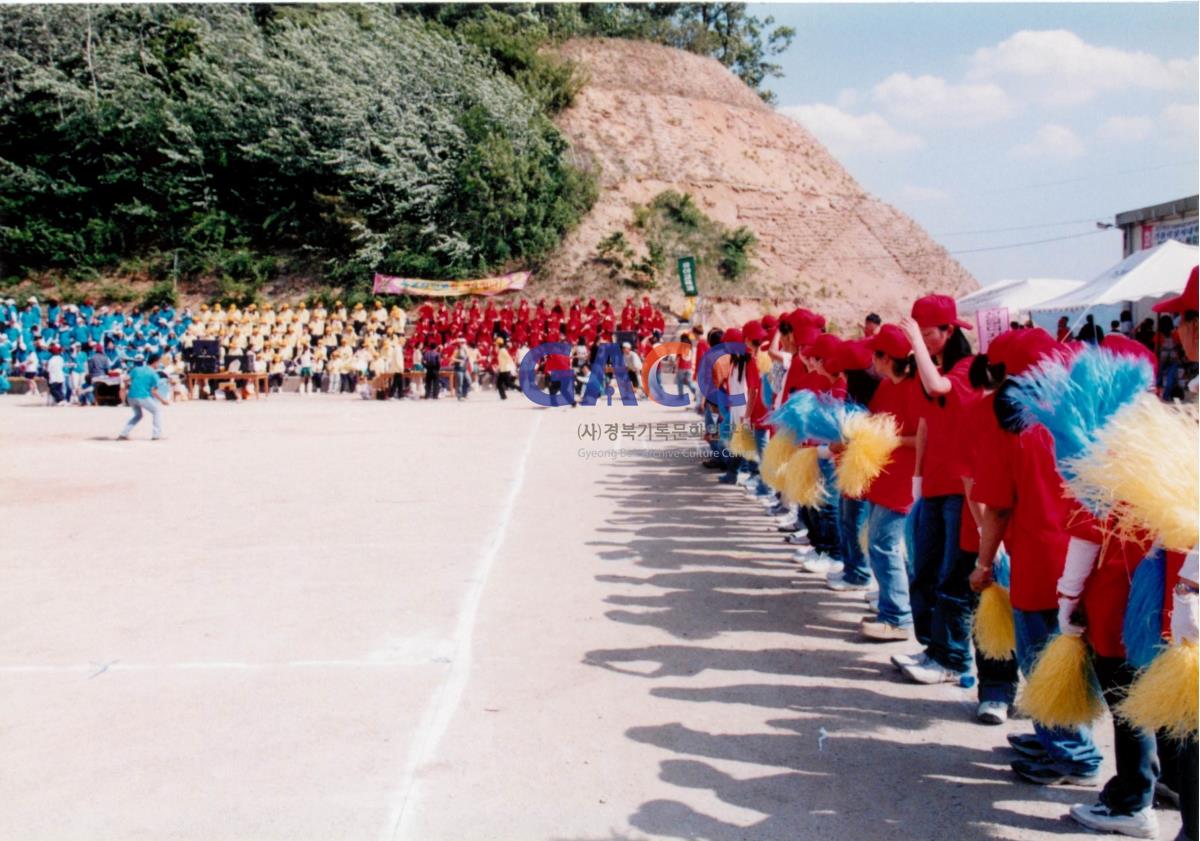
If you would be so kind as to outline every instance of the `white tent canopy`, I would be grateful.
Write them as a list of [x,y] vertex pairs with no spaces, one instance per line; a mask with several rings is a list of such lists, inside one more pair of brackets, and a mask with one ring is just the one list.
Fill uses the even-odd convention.
[[1026,312],[1041,302],[1066,294],[1084,285],[1084,281],[1058,278],[1027,278],[1000,280],[957,300],[959,314],[969,314],[988,309],[1007,308],[1012,316]]
[[1197,265],[1200,248],[1171,240],[1151,249],[1136,252],[1080,287],[1035,305],[1033,310],[1058,312],[1098,308],[1107,305],[1134,304],[1151,299],[1160,299],[1181,292],[1193,267]]

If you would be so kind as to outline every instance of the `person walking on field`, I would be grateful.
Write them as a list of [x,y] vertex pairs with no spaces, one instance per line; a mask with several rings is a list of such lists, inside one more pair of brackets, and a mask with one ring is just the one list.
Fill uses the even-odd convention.
[[127,400],[133,411],[133,416],[119,434],[118,440],[128,440],[132,430],[141,420],[144,412],[149,412],[152,418],[152,440],[159,440],[162,436],[162,406],[166,405],[157,389],[159,378],[156,369],[160,362],[160,354],[152,353],[144,363],[139,362],[128,374],[125,386]]

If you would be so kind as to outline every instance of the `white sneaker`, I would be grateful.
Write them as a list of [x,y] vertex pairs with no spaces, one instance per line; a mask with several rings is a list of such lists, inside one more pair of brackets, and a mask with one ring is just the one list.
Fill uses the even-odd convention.
[[735,483],[736,484],[743,487],[754,478],[752,474],[747,471],[738,471]]
[[902,666],[901,671],[905,678],[912,682],[925,685],[931,685],[945,683],[958,683],[962,677],[962,673],[949,670],[930,658],[926,663],[919,665]]
[[1158,837],[1159,827],[1156,815],[1150,806],[1130,815],[1116,815],[1104,804],[1098,802],[1094,804],[1075,804],[1070,809],[1070,816],[1077,822],[1091,829],[1103,832],[1112,832],[1132,837],[1152,839]]
[[892,663],[898,670],[913,665],[923,665],[930,661],[927,652],[923,650],[915,654],[901,654],[893,655],[890,659]]
[[800,563],[812,556],[815,550],[809,545],[798,546],[794,551],[793,561]]
[[978,704],[976,716],[977,720],[984,724],[995,725],[999,725],[1005,723],[1008,718],[1008,704],[1002,701],[983,701]]
[[760,503],[764,509],[769,510],[777,505],[777,500],[772,493],[759,498]]
[[806,547],[811,547],[811,543],[806,530],[791,533],[785,538],[785,542],[792,545]]
[[843,568],[843,564],[838,561],[834,561],[827,556],[821,553],[817,553],[807,558],[802,562],[801,567],[806,572],[818,574],[825,574],[833,572],[840,573]]
[[826,588],[835,592],[856,591],[862,591],[867,589],[868,584],[855,584],[847,582],[840,573],[835,577],[828,577],[826,583]]

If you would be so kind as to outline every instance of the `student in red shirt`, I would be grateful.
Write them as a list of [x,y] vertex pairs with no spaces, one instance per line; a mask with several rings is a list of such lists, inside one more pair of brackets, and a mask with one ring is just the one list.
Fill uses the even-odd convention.
[[[1014,384],[1006,380],[995,393],[984,398],[993,409],[990,419],[982,412],[975,417],[990,421],[971,429],[977,441],[972,499],[978,503],[982,528],[979,556],[969,584],[978,593],[990,583],[996,553],[1002,540],[1010,556],[1010,598],[1012,602],[1018,664],[1026,676],[1046,643],[1059,631],[1057,586],[1067,556],[1069,503],[1055,462],[1053,438],[1041,425],[1025,426],[1007,392]],[[1044,785],[1060,783],[1093,784],[1098,777],[1101,757],[1087,728],[1048,728],[1035,723],[1033,736],[1010,736],[1009,742],[1025,756],[1012,762],[1012,769],[1026,781]],[[1005,376],[1017,375],[1054,353],[1062,352],[1063,345],[1041,329],[1008,331],[989,346],[988,362],[1003,366]],[[1042,748],[1032,757],[1030,746]]]
[[915,465],[916,436],[922,408],[919,401],[923,399],[915,378],[915,363],[911,354],[911,343],[899,328],[885,323],[868,341],[874,370],[881,380],[868,406],[872,414],[890,414],[895,418],[901,437],[901,443],[884,470],[868,490],[865,498],[870,505],[867,521],[868,561],[879,587],[877,616],[864,619],[860,632],[868,639],[887,641],[909,639],[913,622],[909,594],[909,576],[903,548],[906,518],[912,506],[912,477]]
[[[803,571],[827,576],[827,580],[840,575],[844,569],[841,553],[841,542],[838,524],[837,496],[835,491],[832,499],[819,507],[801,509],[801,517],[807,528],[808,545],[799,545],[793,556]],[[799,388],[821,394],[826,393],[838,397],[845,397],[844,382],[832,361],[843,341],[833,334],[822,333],[803,351],[809,371],[800,382]],[[832,460],[823,457],[819,463],[826,488],[836,489]],[[835,367],[832,373],[826,366]]]
[[[1068,517],[1069,544],[1063,572],[1057,583],[1058,623],[1061,634],[1085,637],[1092,652],[1092,665],[1108,706],[1114,707],[1131,686],[1139,666],[1127,660],[1122,634],[1134,571],[1153,549],[1149,534],[1139,541],[1123,541],[1114,536],[1108,523],[1102,523],[1075,502]],[[1076,820],[1093,829],[1109,830],[1157,838],[1158,824],[1152,807],[1156,780],[1159,774],[1159,758],[1154,735],[1133,727],[1119,716],[1113,717],[1116,774],[1106,783],[1096,804],[1075,804],[1069,812]],[[1152,367],[1155,362],[1154,354],[1139,343],[1120,334],[1107,334],[1100,344],[1115,354],[1144,358]],[[1037,755],[1038,744],[1030,743],[1031,753]]]
[[929,295],[914,302],[910,317],[899,324],[911,344],[924,397],[917,435],[915,473],[912,482],[913,497],[920,500],[913,517],[914,553],[910,590],[915,636],[927,649],[915,655],[899,655],[891,659],[908,679],[920,683],[958,682],[972,667],[970,627],[973,601],[967,582],[974,560],[959,547],[964,503],[964,476],[967,447],[962,435],[965,412],[978,396],[968,380],[973,354],[962,329],[971,325],[957,317],[955,299],[941,295]]
[[[850,497],[840,493],[836,502],[840,556],[843,566],[840,573],[829,573],[825,587],[834,591],[867,590],[871,582],[872,575],[869,563],[860,541],[860,533],[866,522],[868,505],[864,499]],[[875,374],[873,353],[866,339],[843,341],[825,365],[826,372],[843,376],[846,386],[846,402],[864,408],[869,407],[880,385],[880,378]],[[845,447],[837,444],[829,446],[835,461]]]
[[[742,331],[746,352],[746,363],[742,369],[744,377],[746,405],[745,420],[753,434],[758,455],[761,459],[768,435],[767,410],[763,397],[763,385],[757,359],[758,353],[767,338],[766,332],[758,320],[751,320],[744,325]],[[747,466],[752,478],[746,482],[747,493],[761,499],[766,499],[773,495],[771,490],[762,479],[758,469],[758,462],[749,461]]]

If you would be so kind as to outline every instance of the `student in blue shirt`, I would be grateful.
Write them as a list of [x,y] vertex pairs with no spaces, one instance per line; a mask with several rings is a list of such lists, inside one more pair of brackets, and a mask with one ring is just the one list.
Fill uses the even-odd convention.
[[158,390],[159,379],[157,369],[160,363],[160,356],[152,353],[143,364],[141,356],[135,358],[137,365],[128,374],[125,387],[127,400],[133,411],[133,415],[119,435],[117,440],[128,440],[131,431],[141,420],[144,412],[150,412],[152,419],[152,441],[162,438],[162,420],[163,408],[166,404]]

